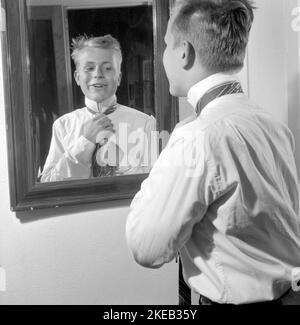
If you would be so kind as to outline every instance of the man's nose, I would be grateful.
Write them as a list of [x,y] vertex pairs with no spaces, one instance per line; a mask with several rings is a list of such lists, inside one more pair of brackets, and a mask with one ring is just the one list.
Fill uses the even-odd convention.
[[96,78],[103,78],[103,75],[101,67],[96,67],[94,70],[93,77]]

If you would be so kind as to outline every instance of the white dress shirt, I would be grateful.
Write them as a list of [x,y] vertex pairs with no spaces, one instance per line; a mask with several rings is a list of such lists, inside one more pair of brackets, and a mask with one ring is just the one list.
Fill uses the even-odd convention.
[[[85,98],[86,107],[74,111],[66,114],[55,121],[53,125],[52,138],[49,151],[41,177],[41,182],[49,182],[76,179],[87,179],[91,177],[92,168],[91,170],[92,155],[95,149],[95,144],[91,142],[82,135],[82,125],[94,116],[98,112],[104,112],[110,107],[116,103],[116,96],[113,96],[101,104]],[[156,130],[155,121],[153,117],[132,108],[117,104],[117,109],[108,116],[114,126],[116,132],[110,139],[108,145],[104,148],[111,152],[117,149],[123,154],[106,155],[121,157],[119,162],[113,162],[118,164],[117,175],[124,175],[142,173],[148,173],[151,167],[148,158],[150,149],[148,141],[151,137],[151,132]],[[104,152],[102,157],[106,157]]]
[[[300,266],[300,237],[299,196],[296,167],[293,153],[294,143],[292,134],[284,124],[271,118],[254,104],[243,94],[232,94],[215,99],[206,106],[195,120],[175,129],[166,148],[162,152],[148,177],[142,184],[141,189],[134,198],[127,221],[126,230],[127,241],[137,262],[146,267],[156,268],[172,260],[180,250],[185,280],[194,291],[218,303],[240,304],[272,300],[279,297],[291,287],[293,268]],[[200,82],[192,87],[187,98],[195,108],[202,95],[212,87],[233,80],[239,80],[235,75],[216,74]]]

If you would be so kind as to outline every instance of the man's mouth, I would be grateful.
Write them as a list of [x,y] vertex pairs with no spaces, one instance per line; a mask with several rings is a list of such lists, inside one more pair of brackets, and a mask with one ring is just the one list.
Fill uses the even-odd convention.
[[106,87],[108,85],[104,84],[94,84],[89,87],[92,87],[99,89],[102,89]]

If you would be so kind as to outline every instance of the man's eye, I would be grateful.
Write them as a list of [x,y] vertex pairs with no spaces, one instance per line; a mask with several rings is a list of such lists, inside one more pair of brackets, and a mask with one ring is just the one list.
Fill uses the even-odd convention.
[[93,67],[86,67],[85,70],[86,71],[88,72],[93,70]]

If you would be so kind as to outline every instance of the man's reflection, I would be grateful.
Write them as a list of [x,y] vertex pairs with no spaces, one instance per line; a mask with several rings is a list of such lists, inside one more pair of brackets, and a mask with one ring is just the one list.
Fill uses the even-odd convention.
[[93,177],[109,176],[142,173],[149,172],[150,165],[149,160],[151,132],[155,130],[155,119],[135,109],[118,104],[115,95],[121,80],[121,71],[122,55],[119,42],[110,35],[100,37],[91,37],[81,36],[74,40],[72,56],[76,66],[74,75],[76,82],[85,96],[85,107],[64,115],[55,121],[53,125],[52,138],[48,155],[41,177],[42,182],[60,181],[72,179],[85,179]]

